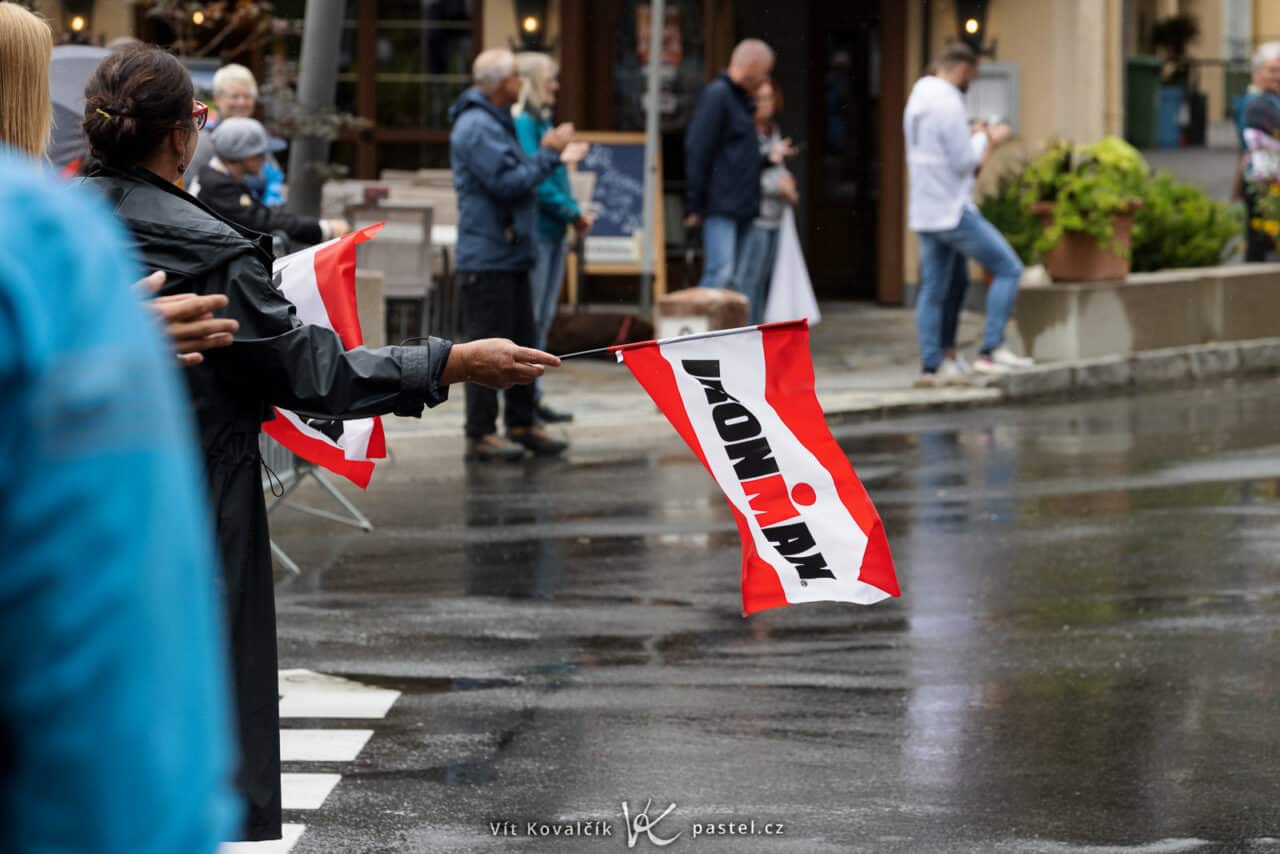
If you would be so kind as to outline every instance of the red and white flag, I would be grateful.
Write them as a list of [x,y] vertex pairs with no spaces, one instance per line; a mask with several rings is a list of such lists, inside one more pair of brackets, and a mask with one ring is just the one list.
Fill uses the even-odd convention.
[[842,601],[867,605],[900,594],[889,546],[878,514],[849,461],[830,433],[815,394],[806,320],[767,324],[722,334],[691,336],[612,347],[722,488],[735,517],[742,542],[742,588],[744,613],[810,601]]
[[[330,328],[338,333],[347,350],[362,345],[355,289],[356,245],[371,239],[383,226],[377,224],[279,259],[273,264],[278,287],[294,305],[302,323]],[[296,455],[345,477],[363,489],[367,486],[374,470],[374,460],[386,457],[386,447],[381,419],[377,417],[338,421],[311,419],[277,407],[276,418],[263,424],[265,432]]]

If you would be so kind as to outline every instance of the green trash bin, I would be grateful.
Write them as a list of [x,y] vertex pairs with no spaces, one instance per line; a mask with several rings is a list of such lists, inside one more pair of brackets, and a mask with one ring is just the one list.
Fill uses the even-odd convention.
[[1158,106],[1162,61],[1156,57],[1137,55],[1126,58],[1125,73],[1125,139],[1138,149],[1154,148],[1157,140]]

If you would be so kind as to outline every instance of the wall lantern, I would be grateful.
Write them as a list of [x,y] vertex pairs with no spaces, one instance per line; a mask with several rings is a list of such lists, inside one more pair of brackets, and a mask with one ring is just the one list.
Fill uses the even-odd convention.
[[513,40],[512,47],[518,50],[546,52],[554,48],[546,39],[549,0],[513,0],[518,39]]
[[67,29],[78,37],[87,38],[92,19],[93,5],[92,0],[64,0],[63,7]]
[[979,55],[994,56],[995,48],[994,40],[988,47],[986,43],[986,22],[989,0],[956,0],[955,6],[959,38]]

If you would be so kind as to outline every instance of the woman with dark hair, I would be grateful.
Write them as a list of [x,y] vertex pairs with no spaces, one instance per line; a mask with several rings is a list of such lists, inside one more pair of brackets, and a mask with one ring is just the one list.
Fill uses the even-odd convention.
[[[777,254],[779,232],[787,207],[799,203],[795,178],[782,162],[774,162],[760,172],[761,202],[759,212],[739,252],[730,288],[744,294],[749,299],[749,323],[756,324],[763,322],[765,306]],[[772,80],[766,80],[754,92],[756,107],[754,115],[762,159],[769,159],[769,153],[784,143],[776,121],[776,114],[781,108],[781,94]]]
[[237,782],[249,808],[244,840],[280,838],[281,818],[276,638],[271,559],[266,511],[259,473],[258,432],[276,406],[325,417],[352,418],[388,413],[414,416],[446,399],[450,383],[467,380],[500,388],[534,380],[556,357],[497,338],[459,344],[431,337],[424,346],[345,350],[336,332],[298,322],[293,306],[271,285],[271,255],[258,236],[227,222],[175,185],[191,161],[208,109],[195,100],[187,71],[175,58],[156,48],[139,46],[105,58],[87,84],[84,127],[93,157],[85,182],[105,195],[130,231],[146,268],[167,273],[166,293],[222,293],[229,299],[225,315],[240,322],[234,341],[185,373],[197,416],[220,548],[240,732],[241,764]]

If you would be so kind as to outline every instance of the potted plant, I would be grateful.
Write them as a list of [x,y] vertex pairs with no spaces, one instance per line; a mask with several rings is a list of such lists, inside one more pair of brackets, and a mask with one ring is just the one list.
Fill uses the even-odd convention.
[[1024,202],[1044,226],[1034,245],[1035,252],[1043,257],[1046,271],[1054,280],[1091,281],[1123,279],[1130,270],[1130,249],[1134,212],[1142,203],[1142,191],[1149,169],[1137,150],[1118,138],[1108,137],[1093,145],[1079,146],[1058,142],[1029,164],[1022,177]]

